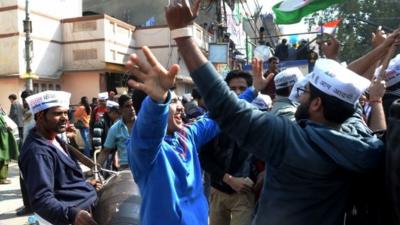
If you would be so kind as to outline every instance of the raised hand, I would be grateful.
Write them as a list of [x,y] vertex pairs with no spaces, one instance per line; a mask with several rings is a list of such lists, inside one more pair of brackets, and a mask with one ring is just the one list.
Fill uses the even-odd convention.
[[182,28],[187,26],[193,23],[193,20],[197,17],[199,13],[201,0],[196,0],[196,1],[191,8],[189,1],[187,0],[183,0],[179,2],[183,2],[181,3],[177,3],[178,1],[176,0],[172,0],[171,4],[165,7],[165,11],[166,19],[170,29],[172,30]]
[[143,91],[155,101],[160,103],[165,102],[168,94],[168,90],[172,88],[175,84],[176,76],[179,70],[179,66],[176,64],[172,65],[168,71],[161,65],[152,53],[149,48],[145,46],[142,50],[147,60],[147,63],[145,63],[139,58],[137,54],[132,54],[127,62],[126,66],[139,81],[131,80],[128,81],[128,85],[133,88]]
[[371,82],[371,86],[369,88],[369,100],[372,101],[381,101],[385,93],[386,88],[386,84],[385,81],[378,78],[379,79],[374,80]]
[[399,46],[400,44],[400,28],[399,28],[395,30],[395,31],[388,35],[388,37],[382,42],[382,46],[385,47],[389,48],[390,47],[394,44],[395,46]]
[[337,39],[332,36],[327,34],[322,34],[329,36],[329,40],[326,41],[322,40],[318,40],[317,43],[320,47],[321,50],[326,57],[326,58],[330,59],[337,60],[339,52],[340,47],[340,43],[337,40]]
[[272,76],[268,76],[266,79],[263,75],[263,61],[259,59],[255,58],[252,61],[252,66],[253,84],[254,88],[258,91],[260,91],[264,89],[271,80],[274,77]]
[[384,32],[383,30],[378,30],[372,33],[372,37],[371,44],[372,42],[372,47],[375,48],[382,44],[384,42],[387,37],[387,36]]

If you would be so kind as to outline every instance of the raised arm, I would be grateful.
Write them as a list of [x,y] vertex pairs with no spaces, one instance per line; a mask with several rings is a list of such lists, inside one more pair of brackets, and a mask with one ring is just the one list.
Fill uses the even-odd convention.
[[[271,157],[272,149],[279,151],[283,144],[281,140],[286,126],[290,122],[279,118],[275,117],[268,113],[263,113],[253,109],[249,104],[237,99],[236,95],[231,93],[225,82],[221,78],[215,69],[207,60],[192,38],[190,37],[182,37],[175,39],[181,54],[189,70],[194,81],[198,87],[201,94],[204,98],[211,117],[217,121],[221,128],[246,149],[256,154],[258,158],[265,159]],[[198,13],[200,0],[197,0],[194,4],[193,8],[190,8],[188,1],[183,1],[183,4],[172,4],[166,8],[166,15],[168,24],[171,30],[174,30],[185,27],[192,23],[193,19]]]
[[157,60],[147,47],[143,47],[143,51],[147,60],[147,63],[141,60],[136,54],[132,54],[127,64],[127,66],[133,74],[139,81],[130,80],[129,85],[134,88],[145,92],[148,96],[143,102],[137,119],[133,128],[130,146],[128,149],[128,156],[129,164],[136,178],[140,177],[141,172],[152,164],[159,150],[167,129],[169,106],[171,95],[169,89],[173,87],[175,82],[175,77],[179,69],[179,65],[174,65],[167,71]]
[[387,130],[385,129],[387,128],[385,115],[382,103],[382,98],[385,92],[385,82],[381,80],[374,80],[371,85],[370,89],[369,90],[369,103],[371,106],[371,114],[369,126],[371,130],[375,132]]
[[[358,74],[366,74],[367,70],[369,69],[371,65],[376,65],[376,63],[382,59],[393,44],[399,45],[400,41],[400,29],[398,29],[388,36],[388,37],[383,43],[365,55],[354,61],[350,64],[349,63],[348,68]],[[367,79],[371,79],[371,77],[366,77]]]
[[128,148],[128,158],[129,164],[136,178],[140,177],[142,172],[154,163],[155,158],[160,150],[160,146],[166,133],[167,127],[169,107],[168,106],[169,102],[166,104],[159,104],[153,101],[150,97],[146,97],[142,104],[142,106],[133,128],[131,136],[131,142]]

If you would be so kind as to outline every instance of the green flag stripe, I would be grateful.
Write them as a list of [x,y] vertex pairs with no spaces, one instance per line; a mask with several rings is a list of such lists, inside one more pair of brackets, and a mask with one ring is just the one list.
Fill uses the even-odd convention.
[[300,22],[302,18],[310,14],[319,10],[325,9],[334,4],[341,3],[345,1],[343,0],[317,0],[299,9],[292,11],[288,12],[280,11],[279,8],[282,2],[279,3],[273,6],[273,10],[275,14],[275,23],[278,24],[291,24]]

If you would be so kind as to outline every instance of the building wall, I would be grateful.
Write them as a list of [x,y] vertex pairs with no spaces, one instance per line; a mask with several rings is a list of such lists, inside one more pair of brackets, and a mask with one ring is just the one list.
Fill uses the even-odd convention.
[[104,47],[105,43],[104,36],[104,19],[95,19],[97,18],[81,20],[83,18],[72,18],[74,19],[69,19],[63,22],[64,50],[64,70],[95,70],[104,68]]
[[[82,16],[82,0],[29,0],[29,6],[32,13],[43,14],[49,17],[53,17],[59,20],[66,18],[69,18]],[[24,9],[25,4],[25,0],[15,0],[12,2],[18,2],[18,6]]]
[[[30,16],[32,23],[32,32],[31,36],[33,43],[32,62],[31,67],[33,73],[38,75],[42,78],[46,78],[55,79],[59,77],[63,66],[62,57],[62,43],[63,39],[60,24],[60,20],[66,16],[81,15],[81,1],[75,0],[66,1],[62,0],[30,0]],[[0,64],[0,75],[24,74],[26,70],[25,55],[25,34],[23,28],[23,21],[25,18],[25,1],[20,0],[16,1],[2,1],[3,11],[0,10],[0,55],[7,55],[8,60],[4,64]]]
[[108,17],[105,18],[104,25],[104,29],[105,31],[104,36],[106,40],[105,47],[105,61],[111,63],[124,64],[127,60],[129,55],[135,51],[135,45],[136,45],[133,34],[136,28],[130,25],[126,24],[121,21],[116,20]]
[[20,99],[20,95],[24,89],[24,82],[20,79],[17,77],[7,77],[9,78],[0,79],[0,90],[1,88],[0,95],[0,105],[7,114],[9,113],[10,106],[10,102],[7,97],[11,94],[16,94],[19,102],[20,101],[22,104],[22,100]]
[[18,11],[15,9],[8,9],[7,7],[16,3],[13,1],[0,1],[0,8],[7,11],[0,11],[0,58],[1,56],[0,65],[0,75],[6,75],[8,76],[13,74],[15,75],[19,73],[19,42],[18,31],[19,33],[18,24]]
[[[148,46],[152,51],[162,65],[167,68],[174,64],[178,64],[181,68],[178,74],[178,78],[177,85],[177,93],[181,94],[186,93],[191,90],[183,86],[188,85],[192,84],[190,77],[189,72],[183,60],[178,53],[178,49],[175,42],[170,37],[170,31],[168,27],[164,26],[154,27],[139,29],[136,30],[134,34],[134,38],[136,42],[136,47],[140,48],[143,46]],[[209,36],[207,32],[201,27],[195,23],[194,30],[194,34],[193,36],[196,42],[200,47],[200,48],[206,52],[208,49]],[[138,56],[144,57],[143,53],[139,49],[137,52]]]
[[97,15],[95,16],[91,16],[67,19],[63,21],[64,47],[64,56],[65,70],[96,70],[105,69],[105,63],[107,62],[119,64],[124,64],[127,59],[128,55],[134,52],[134,47],[135,43],[133,38],[133,34],[135,27],[132,26],[105,15]]
[[87,96],[91,102],[92,97],[97,97],[100,92],[100,71],[89,71],[87,72],[65,72],[61,77],[61,82],[63,83],[62,90],[72,93],[71,98],[71,104],[78,104],[82,96]]
[[19,51],[19,36],[3,37],[0,36],[0,76],[15,76],[19,75],[19,59],[18,55]]
[[99,13],[104,13],[121,20],[135,25],[140,25],[145,24],[146,21],[152,17],[154,17],[157,25],[166,24],[165,21],[164,6],[169,2],[166,0],[109,0],[105,1],[93,0],[83,0],[83,11],[91,11]]
[[3,0],[1,1],[0,2],[0,7],[7,7],[12,6],[17,4],[18,0]]

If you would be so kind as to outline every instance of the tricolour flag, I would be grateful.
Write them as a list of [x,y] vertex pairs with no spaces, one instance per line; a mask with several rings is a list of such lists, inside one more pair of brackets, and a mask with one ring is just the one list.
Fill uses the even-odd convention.
[[341,21],[341,19],[336,19],[338,20],[331,21],[326,23],[321,26],[319,31],[320,33],[324,33],[328,34],[333,35],[336,33],[337,29],[337,28],[339,25]]
[[275,14],[275,24],[292,24],[300,22],[302,18],[310,14],[320,10],[325,9],[334,4],[341,3],[345,0],[285,0],[273,6],[273,10]]

